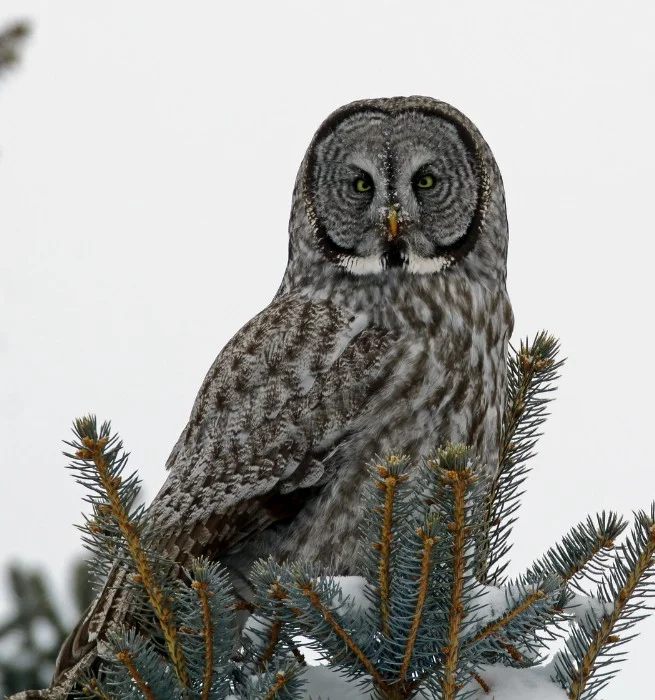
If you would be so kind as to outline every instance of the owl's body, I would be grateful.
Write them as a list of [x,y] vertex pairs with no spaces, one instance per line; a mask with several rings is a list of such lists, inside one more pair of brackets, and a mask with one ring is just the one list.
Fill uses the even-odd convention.
[[[283,295],[268,310],[249,323],[221,353],[200,391],[192,418],[170,459],[170,477],[157,498],[156,521],[169,523],[162,540],[167,553],[180,562],[208,552],[247,578],[247,569],[254,559],[272,554],[278,561],[302,558],[333,566],[342,575],[356,571],[358,535],[362,515],[361,490],[367,476],[367,466],[377,454],[400,449],[416,459],[445,442],[464,442],[474,446],[478,455],[491,464],[497,457],[497,438],[501,417],[499,398],[504,397],[506,336],[502,324],[486,315],[493,303],[486,289],[452,291],[452,303],[446,315],[430,302],[430,287],[408,290],[406,285],[393,284],[384,291],[391,309],[407,294],[422,291],[430,321],[410,320],[381,306],[376,313],[293,294]],[[211,429],[206,426],[202,412],[227,400],[239,410],[211,416]],[[248,466],[248,476],[233,470],[212,470],[214,459]],[[479,332],[471,331],[471,313],[477,316]],[[261,421],[262,413],[277,420]]]
[[[239,595],[248,596],[248,571],[253,560],[270,554],[279,561],[303,558],[328,565],[341,575],[356,572],[362,488],[374,456],[395,449],[416,458],[449,441],[471,444],[484,469],[492,471],[497,463],[499,434],[506,391],[506,353],[513,319],[505,288],[507,233],[503,187],[493,155],[475,127],[455,108],[428,98],[394,98],[353,103],[333,113],[318,131],[301,166],[293,198],[288,266],[280,289],[270,306],[244,326],[220,353],[202,385],[188,422],[169,459],[167,480],[150,507],[148,515],[163,552],[183,565],[199,554],[221,560],[231,572]],[[82,622],[59,658],[59,673],[86,655],[116,616],[108,604],[99,602]]]

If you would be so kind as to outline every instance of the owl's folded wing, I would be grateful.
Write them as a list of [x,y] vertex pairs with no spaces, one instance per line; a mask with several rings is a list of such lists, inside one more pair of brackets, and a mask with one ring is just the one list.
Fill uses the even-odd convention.
[[251,534],[297,512],[308,492],[323,476],[323,458],[352,430],[353,422],[384,384],[391,367],[389,349],[396,339],[392,332],[367,325],[366,319],[329,304],[291,295],[278,299],[239,331],[217,357],[199,392],[188,423],[168,460],[169,477],[150,507],[149,516],[156,527],[163,552],[185,565],[193,555],[215,556],[248,538]]

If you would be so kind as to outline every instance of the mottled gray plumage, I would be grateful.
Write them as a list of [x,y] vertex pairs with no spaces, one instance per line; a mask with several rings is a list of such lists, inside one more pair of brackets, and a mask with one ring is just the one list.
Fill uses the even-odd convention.
[[[424,97],[363,100],[338,109],[319,127],[300,168],[293,196],[288,266],[278,293],[267,308],[243,327],[219,354],[200,389],[188,423],[167,462],[168,478],[149,509],[149,520],[160,534],[161,550],[183,564],[198,554],[220,559],[230,569],[240,594],[248,596],[248,570],[253,559],[270,554],[279,560],[301,557],[332,565],[341,574],[353,573],[357,558],[361,487],[373,456],[395,448],[416,457],[448,441],[471,444],[486,469],[494,470],[506,387],[506,352],[513,318],[505,286],[508,237],[502,181],[492,153],[474,125],[452,106]],[[58,673],[88,652],[115,613],[106,596],[81,624],[60,657]]]

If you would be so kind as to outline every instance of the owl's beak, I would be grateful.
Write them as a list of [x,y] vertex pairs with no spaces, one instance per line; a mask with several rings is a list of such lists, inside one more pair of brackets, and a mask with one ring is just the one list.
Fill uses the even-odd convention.
[[394,205],[390,205],[389,210],[387,215],[388,235],[388,240],[390,241],[396,238],[398,234],[398,213],[396,208]]

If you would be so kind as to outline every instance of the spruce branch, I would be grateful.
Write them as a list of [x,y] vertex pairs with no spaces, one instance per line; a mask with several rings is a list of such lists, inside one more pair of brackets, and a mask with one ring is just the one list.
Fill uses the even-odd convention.
[[157,700],[161,698],[180,699],[185,697],[186,693],[181,692],[179,684],[172,670],[147,639],[132,629],[128,631],[113,631],[107,640],[113,653],[113,662],[103,664],[97,677],[86,679],[83,689],[84,694],[103,699],[108,698],[114,700],[124,699]]
[[432,559],[433,550],[439,539],[434,532],[434,522],[428,522],[426,527],[417,528],[417,533],[422,542],[422,549],[420,553],[421,569],[418,587],[419,593],[416,602],[416,606],[408,636],[402,663],[400,670],[399,679],[402,684],[406,681],[413,655],[414,649],[420,626],[423,621],[423,616],[430,585],[430,575],[433,564]]
[[[486,625],[471,639],[466,642],[466,647],[479,643],[488,638],[493,638],[500,634],[503,630],[514,622],[517,618],[526,613],[526,611],[540,602],[546,597],[546,593],[541,589],[537,589],[504,614],[499,618],[491,621]],[[517,652],[512,655],[516,660],[523,661],[523,657]],[[505,644],[505,649],[510,645]]]
[[550,573],[554,573],[569,585],[570,589],[585,595],[587,591],[583,589],[582,583],[586,580],[599,585],[610,553],[614,548],[616,539],[624,532],[628,523],[616,513],[604,511],[594,519],[590,516],[569,531],[558,544],[548,550],[544,556],[533,564],[526,576],[532,580],[537,580]]
[[151,690],[139,672],[134,661],[133,655],[126,649],[125,649],[116,654],[116,658],[120,663],[124,664],[131,678],[147,700],[155,700],[155,697]]
[[289,597],[281,579],[288,585],[292,574],[283,571],[272,559],[256,561],[251,572],[251,578],[255,594],[249,605],[252,613],[247,625],[244,637],[245,651],[247,662],[261,674],[265,674],[275,667],[282,658],[291,653],[299,666],[305,665],[304,658],[293,641],[294,631],[289,624],[288,613],[295,617],[301,617],[303,612],[294,607],[284,608]]
[[624,635],[653,608],[648,599],[655,597],[654,565],[655,559],[655,501],[648,514],[642,511],[636,514],[635,524],[626,541],[620,545],[613,565],[600,586],[599,597],[606,611],[598,613],[593,608],[575,625],[563,651],[559,652],[554,661],[555,677],[566,691],[571,700],[592,700],[617,672],[617,668],[609,668],[621,660],[622,654],[617,649],[636,635]]
[[198,693],[201,700],[213,700],[224,697],[229,692],[233,667],[232,656],[236,647],[236,625],[233,598],[227,573],[216,563],[201,559],[195,561],[190,570],[184,570],[184,581],[178,580],[168,587],[176,619],[185,622],[185,628],[180,627],[180,641],[185,657],[190,678],[189,687],[194,693]]
[[522,577],[502,588],[506,603],[506,608],[499,616],[497,613],[486,616],[488,621],[467,639],[465,648],[478,646],[479,652],[493,653],[500,662],[514,666],[529,667],[537,663],[547,646],[547,642],[561,635],[563,623],[569,619],[562,608],[566,590],[565,583],[557,576],[551,572],[538,581]]
[[520,503],[521,487],[529,471],[528,461],[534,456],[534,449],[541,434],[540,429],[549,414],[547,410],[564,360],[558,360],[560,349],[558,340],[545,331],[540,331],[533,340],[522,340],[518,349],[511,347],[508,362],[508,390],[506,406],[499,442],[499,460],[498,469],[491,479],[484,508],[483,525],[479,555],[480,565],[479,580],[484,583],[502,583],[507,561],[503,562],[511,548],[509,539]]
[[103,424],[99,431],[94,416],[89,416],[74,422],[75,440],[67,444],[74,449],[68,454],[75,477],[91,493],[84,499],[92,505],[93,515],[86,519],[85,542],[98,558],[97,569],[118,573],[119,586],[129,595],[130,610],[128,623],[137,623],[138,629],[110,629],[106,641],[115,661],[101,664],[101,676],[86,681],[86,692],[120,698],[131,689],[141,697],[188,699],[217,700],[231,693],[233,664],[230,658],[237,645],[232,595],[227,574],[215,563],[197,559],[188,571],[174,566],[156,551],[156,534],[148,528],[144,506],[133,507],[139,491],[137,474],[124,475],[128,457],[117,435],[112,435],[109,423]]
[[301,579],[297,585],[301,594],[307,598],[311,605],[320,615],[335,636],[340,639],[350,652],[373,679],[379,689],[384,693],[387,689],[387,684],[371,659],[365,653],[345,627],[337,618],[334,612],[326,606],[323,599],[316,587],[314,581]]
[[268,640],[265,648],[262,654],[259,665],[261,671],[264,671],[270,663],[273,658],[276,649],[280,641],[281,635],[282,621],[279,619],[275,619],[270,626],[270,631]]
[[151,559],[141,539],[143,531],[142,512],[132,514],[130,510],[138,491],[138,480],[134,473],[124,480],[123,471],[128,458],[117,435],[111,436],[111,423],[105,422],[98,433],[95,416],[90,415],[74,421],[74,432],[79,442],[66,443],[74,449],[74,454],[66,454],[72,461],[71,466],[78,474],[77,480],[98,495],[88,497],[94,508],[96,520],[88,524],[92,536],[103,536],[105,527],[110,534],[116,528],[126,546],[136,571],[134,580],[142,585],[160,626],[176,674],[182,686],[187,687],[190,681],[173,613],[151,563]]
[[387,458],[387,465],[381,464],[376,467],[377,477],[376,486],[384,495],[384,502],[382,507],[374,508],[374,512],[381,516],[381,530],[379,542],[373,543],[373,548],[379,550],[378,576],[380,611],[382,623],[382,631],[386,636],[390,635],[389,619],[390,611],[390,581],[391,559],[395,509],[399,486],[409,478],[406,472],[408,464],[407,458],[392,455]]
[[205,641],[205,664],[202,688],[202,700],[208,700],[212,682],[214,658],[213,638],[214,634],[214,630],[209,599],[213,594],[208,588],[208,582],[195,580],[192,584],[192,588],[195,590],[199,597],[202,611],[202,634]]
[[[260,673],[264,673],[270,666],[275,664],[276,656],[289,652],[294,656],[298,666],[307,666],[307,662],[288,631],[284,632],[284,602],[288,597],[279,580],[276,578],[265,585],[267,602],[273,600],[273,607],[267,604],[261,605],[251,605],[251,613],[257,611],[257,615],[250,618],[258,623],[266,621],[264,633],[259,629],[252,630],[263,644],[250,646],[250,656],[255,659]],[[291,612],[299,618],[302,614],[301,610],[292,607]]]
[[441,681],[441,686],[444,700],[452,700],[458,691],[458,666],[461,640],[462,624],[466,608],[464,596],[466,562],[466,549],[471,533],[467,529],[468,522],[466,503],[466,497],[475,480],[468,458],[468,450],[454,448],[449,452],[441,450],[439,463],[440,475],[446,488],[452,490],[452,519],[446,526],[453,532],[451,549],[452,581],[447,642],[444,651],[443,675]]

